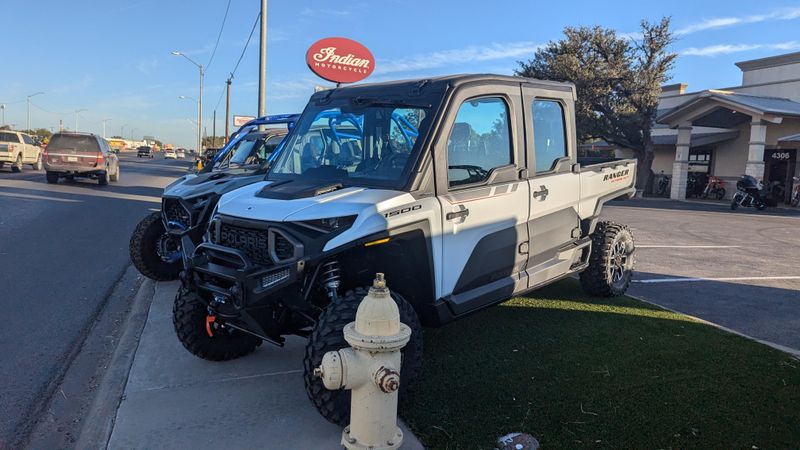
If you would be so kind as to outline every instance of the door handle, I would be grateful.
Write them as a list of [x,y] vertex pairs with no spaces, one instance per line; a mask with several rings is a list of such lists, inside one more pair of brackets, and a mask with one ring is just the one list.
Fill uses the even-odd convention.
[[449,220],[454,220],[460,218],[466,218],[469,214],[469,210],[465,208],[461,210],[453,212],[448,212],[446,215],[446,219]]
[[549,193],[549,191],[546,187],[545,185],[540,185],[540,190],[538,191],[534,191],[533,196],[533,198],[537,198],[541,197],[541,200],[545,200]]

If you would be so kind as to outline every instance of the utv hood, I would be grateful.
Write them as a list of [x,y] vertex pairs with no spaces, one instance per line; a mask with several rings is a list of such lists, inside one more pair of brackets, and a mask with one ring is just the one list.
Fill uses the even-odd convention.
[[302,221],[355,215],[359,215],[359,221],[371,214],[389,209],[414,201],[413,197],[406,192],[358,187],[343,188],[339,185],[321,184],[314,186],[304,184],[295,186],[296,190],[293,194],[285,183],[266,181],[253,184],[224,195],[219,201],[218,212],[225,215],[248,219],[268,221]]
[[213,172],[197,175],[191,174],[185,175],[166,187],[163,194],[164,196],[173,197],[187,198],[210,194],[221,194],[246,185],[263,180],[264,174],[253,175],[245,173],[225,172]]

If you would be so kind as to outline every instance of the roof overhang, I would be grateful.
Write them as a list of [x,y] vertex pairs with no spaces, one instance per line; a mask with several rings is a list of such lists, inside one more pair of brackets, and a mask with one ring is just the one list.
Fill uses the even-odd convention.
[[690,123],[700,126],[720,128],[729,128],[756,118],[767,122],[779,124],[783,119],[783,115],[774,113],[766,109],[738,101],[733,97],[731,92],[710,90],[702,93],[693,99],[668,111],[657,119],[657,123],[666,124],[671,128],[675,128],[684,123]]

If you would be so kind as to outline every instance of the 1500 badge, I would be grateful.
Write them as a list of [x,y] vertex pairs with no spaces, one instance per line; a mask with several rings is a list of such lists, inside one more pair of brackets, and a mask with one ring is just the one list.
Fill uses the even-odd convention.
[[411,206],[391,211],[383,214],[387,218],[405,213],[412,211],[418,210],[422,208],[422,204],[417,204]]
[[631,169],[625,169],[617,172],[613,172],[605,174],[603,181],[616,181],[625,177],[629,174],[630,170]]

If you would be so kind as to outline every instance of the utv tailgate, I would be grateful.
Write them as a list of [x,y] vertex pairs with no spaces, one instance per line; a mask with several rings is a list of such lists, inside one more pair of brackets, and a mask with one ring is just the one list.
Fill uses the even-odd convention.
[[635,192],[636,169],[637,159],[621,159],[584,166],[580,165],[580,191],[579,216],[585,218],[595,215],[599,205],[610,199],[622,196],[632,196]]

